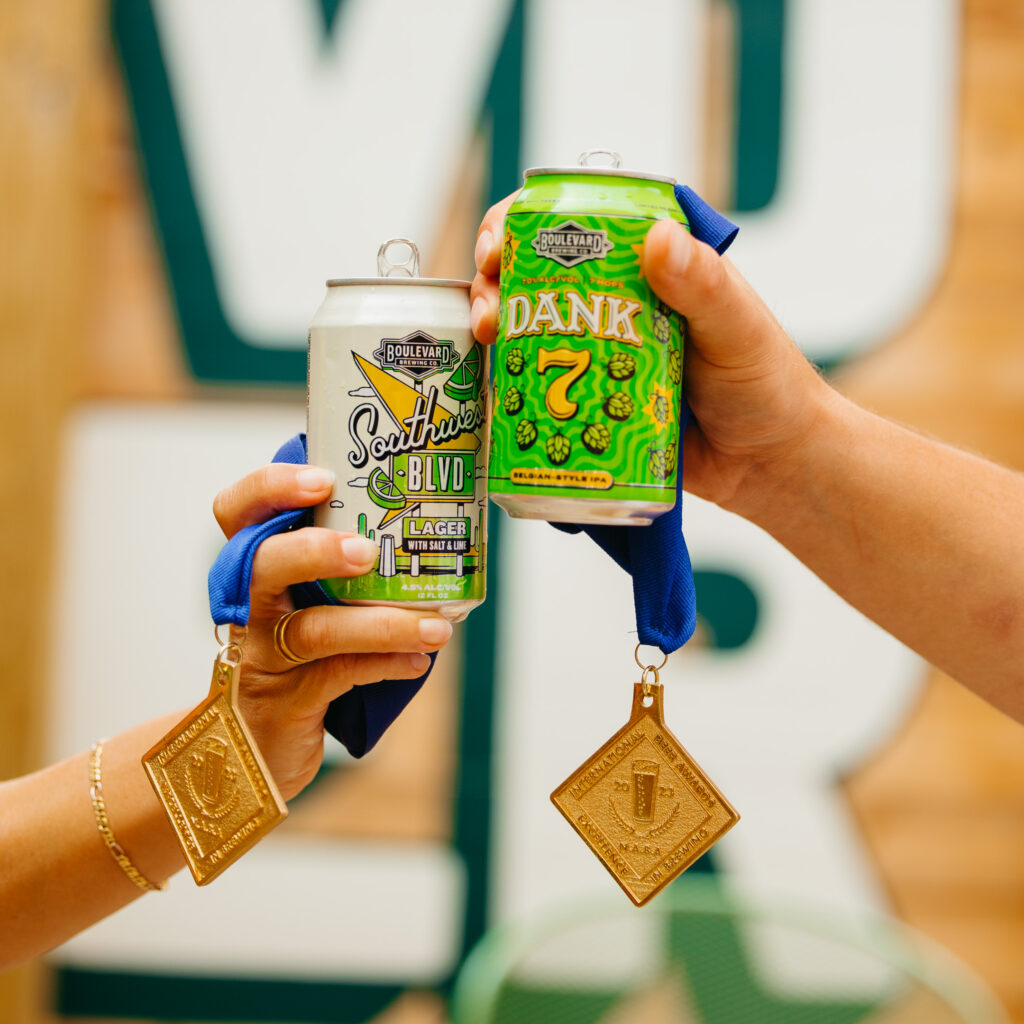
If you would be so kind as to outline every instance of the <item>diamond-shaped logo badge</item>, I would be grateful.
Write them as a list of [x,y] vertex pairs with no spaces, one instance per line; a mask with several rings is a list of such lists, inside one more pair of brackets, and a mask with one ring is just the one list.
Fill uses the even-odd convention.
[[538,256],[554,261],[566,268],[570,268],[586,261],[604,257],[614,246],[607,236],[607,230],[585,228],[575,221],[570,220],[562,223],[555,227],[538,230],[532,242],[533,247]]
[[449,370],[457,364],[459,357],[451,340],[438,340],[422,331],[416,331],[401,338],[382,338],[377,348],[372,354],[381,368],[393,370],[403,373],[418,382],[434,374]]
[[643,685],[635,684],[633,713],[629,722],[552,793],[552,801],[597,856],[634,903],[641,906],[685,870],[739,820],[739,815],[664,724],[662,710],[662,686],[651,686],[652,704],[643,706]]

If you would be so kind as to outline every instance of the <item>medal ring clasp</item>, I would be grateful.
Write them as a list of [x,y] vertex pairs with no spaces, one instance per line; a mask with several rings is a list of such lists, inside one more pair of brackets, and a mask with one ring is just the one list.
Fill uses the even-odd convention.
[[655,673],[664,667],[668,659],[668,655],[662,652],[662,661],[657,665],[650,664],[646,665],[640,660],[639,656],[640,648],[645,645],[638,643],[634,652],[634,660],[639,667],[646,672],[649,669],[653,669]]
[[245,642],[248,630],[248,626],[240,626],[241,632],[237,640],[232,639],[230,632],[227,640],[222,639],[220,635],[220,629],[222,624],[215,624],[215,638],[218,645],[222,650],[228,647],[236,647],[240,649]]
[[[655,686],[660,685],[659,673],[657,668],[652,665],[644,668],[641,679],[643,699],[646,705],[649,700],[653,699]],[[653,675],[653,682],[648,678]]]
[[240,635],[236,641],[229,635],[227,640],[222,639],[219,632],[221,625],[215,625],[215,637],[219,647],[216,661],[218,665],[236,667],[241,664],[243,655],[242,648],[247,636],[248,626],[242,626]]

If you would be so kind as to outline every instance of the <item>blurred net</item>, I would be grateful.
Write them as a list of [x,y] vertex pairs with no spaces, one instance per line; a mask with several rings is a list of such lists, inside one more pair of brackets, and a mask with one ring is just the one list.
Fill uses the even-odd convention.
[[453,1024],[918,1024],[1007,1024],[1007,1019],[989,992],[956,960],[894,922],[805,915],[724,897],[715,883],[684,879],[657,898],[649,907],[639,911],[622,900],[594,903],[558,914],[531,927],[494,931],[481,942],[460,973],[453,1001]]

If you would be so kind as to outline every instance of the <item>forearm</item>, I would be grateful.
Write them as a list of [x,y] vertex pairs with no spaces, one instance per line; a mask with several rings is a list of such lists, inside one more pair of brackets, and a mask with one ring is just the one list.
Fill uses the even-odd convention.
[[833,393],[824,402],[812,432],[788,462],[766,468],[746,486],[738,510],[772,534],[843,598],[931,662],[1018,720],[1024,719],[1024,476],[925,438],[874,415]]
[[[113,859],[98,830],[90,794],[88,750],[34,774],[0,784],[0,820],[3,824],[0,860],[0,970],[44,952],[143,894]],[[148,722],[105,742],[102,754],[102,792],[113,834],[140,872],[153,883],[161,883],[185,864],[175,836],[140,764],[142,755],[180,719],[181,713]]]

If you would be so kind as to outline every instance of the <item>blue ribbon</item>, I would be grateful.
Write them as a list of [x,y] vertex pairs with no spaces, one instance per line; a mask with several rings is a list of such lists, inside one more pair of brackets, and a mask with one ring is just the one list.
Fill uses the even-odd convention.
[[[660,516],[649,526],[597,526],[569,524],[552,524],[568,533],[584,532],[632,577],[638,637],[640,643],[658,647],[668,655],[689,641],[696,627],[696,597],[691,563],[682,530],[682,434],[694,417],[684,399],[680,422],[680,464],[676,479],[676,501],[672,510]],[[737,226],[704,201],[690,187],[676,185],[675,198],[688,219],[692,235],[722,254],[731,245],[739,230]]]

